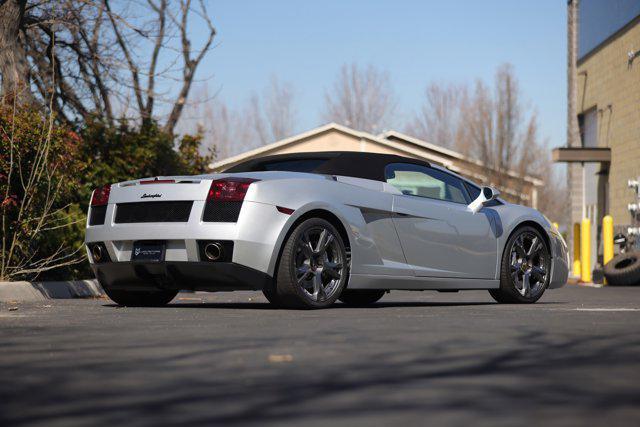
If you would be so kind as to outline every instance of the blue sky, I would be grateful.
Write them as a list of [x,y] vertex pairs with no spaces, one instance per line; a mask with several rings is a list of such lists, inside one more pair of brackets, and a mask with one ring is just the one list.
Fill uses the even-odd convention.
[[542,136],[548,138],[551,146],[563,145],[565,137],[566,105],[566,0],[508,1],[381,1],[230,1],[209,0],[209,10],[218,31],[217,44],[201,65],[199,77],[211,77],[208,83],[211,91],[219,90],[218,97],[232,105],[240,105],[254,92],[261,92],[273,74],[283,81],[292,83],[296,91],[300,131],[321,124],[320,112],[324,103],[324,91],[331,86],[342,63],[372,64],[388,72],[398,97],[397,127],[402,128],[420,106],[425,86],[431,81],[473,83],[478,77],[492,83],[496,67],[505,62],[513,64],[525,97],[538,113]]

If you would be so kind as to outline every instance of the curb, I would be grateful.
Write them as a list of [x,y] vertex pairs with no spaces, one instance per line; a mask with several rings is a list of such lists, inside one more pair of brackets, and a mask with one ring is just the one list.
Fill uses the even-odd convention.
[[43,301],[49,299],[59,299],[90,298],[101,297],[104,293],[96,279],[91,280],[65,281],[29,282],[24,281],[12,282],[0,282],[0,302],[17,301]]

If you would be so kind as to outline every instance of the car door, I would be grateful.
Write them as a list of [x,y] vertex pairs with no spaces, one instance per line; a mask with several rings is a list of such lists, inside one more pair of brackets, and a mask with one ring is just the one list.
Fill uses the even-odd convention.
[[470,199],[462,179],[438,169],[409,163],[394,163],[387,166],[385,172],[386,181],[400,190],[403,194],[394,196],[394,223],[407,261],[412,267],[416,276],[429,277],[443,277],[493,279],[496,273],[497,253],[497,241],[492,224],[493,217],[482,211],[474,214],[467,207]]

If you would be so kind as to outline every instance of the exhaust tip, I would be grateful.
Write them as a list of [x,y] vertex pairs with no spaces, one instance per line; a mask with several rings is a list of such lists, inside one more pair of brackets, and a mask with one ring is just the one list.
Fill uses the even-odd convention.
[[223,249],[221,245],[218,243],[208,243],[204,248],[204,253],[208,260],[212,261],[216,261],[221,258],[223,253]]
[[91,248],[91,252],[95,262],[100,262],[103,260],[104,256],[104,252],[101,245],[97,244]]

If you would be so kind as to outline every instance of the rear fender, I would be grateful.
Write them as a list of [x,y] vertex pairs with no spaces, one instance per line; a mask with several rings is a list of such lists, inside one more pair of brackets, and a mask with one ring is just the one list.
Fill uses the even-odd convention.
[[[328,212],[334,215],[341,223],[347,234],[349,241],[344,243],[350,245],[356,238],[352,228],[351,223],[348,218],[357,223],[357,216],[356,212],[347,212],[350,211],[359,211],[354,208],[349,209],[344,206],[340,207],[331,205],[325,202],[312,202],[302,206],[294,211],[289,217],[282,228],[276,241],[273,254],[270,261],[268,271],[270,275],[275,276],[275,271],[281,252],[286,240],[293,230],[301,220],[305,216],[310,212],[319,210]],[[361,215],[360,216],[364,225],[364,222]]]

